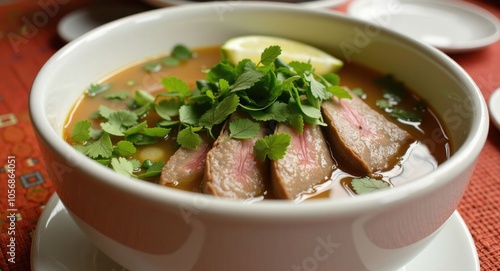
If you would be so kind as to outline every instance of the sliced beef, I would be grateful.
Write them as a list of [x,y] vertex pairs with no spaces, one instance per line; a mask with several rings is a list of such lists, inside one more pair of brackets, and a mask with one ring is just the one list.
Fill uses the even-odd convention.
[[187,186],[195,182],[199,183],[203,177],[205,166],[206,156],[212,145],[213,141],[207,136],[201,136],[201,143],[194,149],[190,150],[183,148],[179,148],[166,163],[162,170],[159,183],[162,185],[170,185],[174,184],[176,185]]
[[322,183],[330,178],[332,173],[336,166],[321,130],[320,126],[314,125],[305,125],[303,133],[299,134],[296,130],[284,124],[278,124],[275,133],[285,133],[291,135],[291,142],[287,149],[285,156],[281,159],[277,160],[271,162],[271,179],[274,192],[277,197],[287,199],[295,199],[305,192],[313,192],[312,190],[314,185]]
[[[265,191],[265,182],[268,177],[268,168],[267,163],[261,161],[256,158],[253,153],[253,148],[256,141],[264,136],[265,129],[264,124],[261,124],[261,128],[257,137],[253,139],[230,139],[226,123],[225,127],[214,144],[214,147],[208,152],[207,156],[205,172],[203,182],[203,192],[221,197],[236,199],[247,199],[263,195]],[[236,119],[236,117],[232,117],[231,120]]]
[[410,134],[388,120],[381,114],[370,107],[356,95],[352,94],[353,99],[341,99],[333,98],[327,101],[322,104],[322,111],[324,119],[327,124],[327,137],[330,143],[335,157],[342,161],[355,171],[360,173],[367,174],[393,167],[398,161],[398,159],[407,149],[413,140]]

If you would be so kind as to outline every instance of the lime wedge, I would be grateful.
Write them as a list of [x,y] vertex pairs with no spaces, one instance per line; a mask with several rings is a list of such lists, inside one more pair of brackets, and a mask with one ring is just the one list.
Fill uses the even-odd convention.
[[338,71],[343,65],[342,61],[325,52],[307,44],[292,40],[277,37],[252,35],[253,36],[243,36],[230,39],[225,42],[221,48],[223,56],[227,58],[233,65],[244,59],[249,59],[256,63],[260,62],[260,56],[264,49],[272,45],[280,45],[282,52],[279,58],[286,62],[295,61],[306,62],[310,62],[318,74],[324,74]]

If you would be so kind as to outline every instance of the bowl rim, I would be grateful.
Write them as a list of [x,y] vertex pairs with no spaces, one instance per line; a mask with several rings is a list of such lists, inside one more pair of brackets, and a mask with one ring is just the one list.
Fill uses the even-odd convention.
[[[80,160],[78,166],[103,183],[126,193],[157,202],[166,206],[191,206],[203,203],[202,213],[223,217],[240,218],[240,219],[260,217],[272,220],[295,219],[323,219],[337,215],[349,215],[379,206],[393,204],[406,199],[421,196],[445,185],[461,173],[453,170],[454,166],[464,166],[473,165],[483,147],[487,137],[489,122],[486,104],[480,90],[469,75],[456,62],[440,51],[430,46],[386,28],[380,29],[387,35],[405,43],[429,57],[437,60],[456,75],[473,97],[474,106],[480,111],[475,112],[474,121],[471,131],[462,145],[451,157],[432,172],[411,182],[396,188],[379,191],[354,198],[336,199],[317,199],[296,204],[285,200],[271,200],[250,204],[242,204],[233,200],[162,187],[157,184],[141,181],[118,174],[111,169],[102,166],[89,159],[67,144],[57,132],[52,129],[48,120],[44,117],[43,98],[43,88],[44,82],[59,59],[69,53],[81,44],[106,32],[149,17],[166,16],[172,13],[211,10],[216,1],[147,11],[120,19],[97,28],[69,43],[59,50],[45,63],[33,82],[29,99],[29,110],[33,126],[41,142],[63,157],[73,156]],[[295,12],[326,16],[334,20],[339,20],[364,25],[368,23],[331,10],[305,9],[292,4],[271,2],[246,1],[233,3],[236,7],[243,6],[258,9],[274,9],[286,12]],[[444,179],[437,183],[436,179]]]

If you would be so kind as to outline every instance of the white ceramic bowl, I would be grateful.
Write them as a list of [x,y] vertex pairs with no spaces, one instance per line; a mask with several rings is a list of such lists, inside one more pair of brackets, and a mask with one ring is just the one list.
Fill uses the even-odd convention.
[[[167,270],[172,271],[195,270],[240,271],[273,270],[398,270],[417,255],[433,238],[456,208],[467,185],[487,134],[488,116],[485,103],[477,87],[468,75],[446,55],[431,47],[368,23],[324,10],[313,10],[290,4],[251,2],[210,2],[155,10],[116,21],[99,28],[72,42],[55,54],[44,66],[33,84],[30,100],[31,115],[51,178],[62,201],[74,219],[95,245],[117,262],[130,270]],[[73,104],[87,86],[123,66],[142,59],[167,52],[174,44],[181,43],[194,47],[217,45],[234,36],[247,34],[275,35],[302,41],[326,50],[349,61],[357,61],[385,73],[390,72],[403,81],[436,109],[449,127],[454,155],[430,174],[403,186],[358,197],[336,200],[317,200],[294,204],[287,201],[267,201],[250,205],[161,187],[157,185],[124,177],[84,157],[61,139],[63,125]]]

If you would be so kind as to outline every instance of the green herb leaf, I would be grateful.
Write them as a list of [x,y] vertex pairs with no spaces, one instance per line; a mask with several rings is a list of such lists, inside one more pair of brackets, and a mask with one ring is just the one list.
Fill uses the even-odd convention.
[[152,136],[150,136],[140,133],[136,133],[136,134],[125,135],[125,140],[129,141],[136,145],[148,145],[153,144],[156,142],[156,138]]
[[187,47],[181,44],[178,45],[174,46],[174,47],[172,50],[171,55],[177,59],[182,60],[187,60],[193,57],[193,52]]
[[233,82],[236,78],[235,68],[231,65],[229,63],[227,60],[223,60],[214,66],[208,71],[207,76],[207,81],[212,83],[216,83],[217,82],[221,79],[223,79],[229,82]]
[[107,159],[99,158],[98,159],[94,159],[94,161],[98,162],[100,164],[105,166],[109,166],[111,161],[111,158],[105,158]]
[[352,99],[352,97],[350,93],[345,89],[343,87],[337,86],[329,86],[327,89],[327,91],[331,93],[336,97],[341,99],[344,98],[348,99]]
[[230,136],[231,138],[240,139],[249,139],[254,138],[257,136],[260,129],[260,125],[248,119],[244,118],[242,119],[237,119],[230,122],[229,126]]
[[110,89],[111,88],[111,84],[91,84],[87,90],[87,94],[92,97],[93,97],[101,93]]
[[307,104],[302,104],[300,107],[305,116],[310,117],[308,118],[318,119],[322,117],[322,115],[320,109],[317,108]]
[[176,58],[172,56],[171,56],[164,58],[162,62],[165,66],[171,67],[178,66],[180,62],[179,59]]
[[148,178],[157,176],[161,174],[163,167],[165,164],[164,162],[160,161],[159,161],[151,164],[147,169],[146,173],[142,173],[144,174],[137,175],[137,177],[142,179],[144,178]]
[[376,106],[382,109],[392,108],[391,107],[393,106],[385,99],[381,99],[377,100],[375,104],[376,104]]
[[135,172],[137,170],[140,168],[141,164],[139,160],[135,159],[128,159],[132,164]]
[[297,89],[296,88],[294,84],[296,81],[301,79],[301,77],[297,75],[296,75],[289,77],[285,79],[282,83],[282,88],[285,89],[289,90],[289,92],[292,92]]
[[103,117],[99,114],[99,111],[95,111],[91,113],[90,112],[89,118],[92,119],[98,119]]
[[157,63],[148,63],[142,67],[143,70],[150,73],[158,72],[160,71],[162,67],[161,64]]
[[172,127],[179,124],[181,122],[176,120],[175,121],[169,120],[161,120],[163,121],[159,121],[156,125],[160,127],[169,128],[167,127]]
[[355,192],[360,195],[363,194],[369,193],[374,191],[382,189],[387,188],[390,186],[388,183],[381,180],[365,177],[367,178],[362,178],[352,179],[351,184]]
[[142,106],[138,107],[131,111],[139,118],[142,118],[146,116],[154,105],[154,103],[150,102],[152,103],[148,103]]
[[83,154],[86,155],[89,147],[88,145],[76,144],[71,145],[78,151]]
[[132,142],[126,141],[127,140],[122,140],[118,142],[114,148],[114,152],[123,157],[128,157],[136,153],[136,149]]
[[300,114],[290,114],[288,121],[291,127],[295,129],[299,134],[302,134],[303,132],[304,124],[304,120],[302,115]]
[[267,121],[274,120],[280,122],[284,122],[288,119],[289,115],[288,105],[284,103],[280,102],[274,102],[269,107],[264,110],[249,111],[248,113],[256,120],[263,121]]
[[170,129],[158,127],[154,127],[150,128],[145,128],[144,131],[143,131],[145,135],[154,137],[158,137],[162,138],[166,136],[170,133]]
[[104,122],[106,123],[101,123],[100,125],[103,130],[109,134],[116,136],[122,136],[124,135],[122,126],[118,125],[119,124],[108,122]]
[[200,118],[197,113],[194,105],[184,105],[182,106],[181,106],[178,112],[179,112],[179,121],[185,125],[198,125],[199,118]]
[[179,115],[179,111],[180,105],[179,101],[175,99],[170,99],[166,100],[161,100],[159,103],[155,104],[155,110],[160,117],[166,120],[170,120],[171,118]]
[[309,89],[313,97],[321,100],[325,100],[330,99],[331,95],[330,93],[326,91],[326,87],[315,79],[312,73],[305,73],[304,77],[307,82],[309,82]]
[[398,103],[402,101],[407,95],[404,84],[396,80],[391,74],[388,74],[384,76],[376,79],[375,82],[378,85],[383,88],[383,97],[391,102]]
[[200,144],[201,140],[200,135],[196,134],[194,129],[190,126],[189,126],[179,131],[177,139],[177,143],[182,147],[188,149],[193,149]]
[[282,51],[280,46],[274,45],[266,48],[261,54],[261,56],[260,63],[266,66],[271,65],[275,60],[281,53]]
[[131,162],[126,159],[122,157],[118,157],[120,158],[112,158],[111,161],[111,165],[114,170],[118,173],[127,176],[133,176],[134,166]]
[[419,101],[418,101],[414,104],[413,108],[416,110],[420,111],[424,111],[427,107],[426,102],[422,100]]
[[147,121],[144,121],[140,123],[132,127],[131,127],[124,131],[123,132],[124,135],[128,135],[140,133],[147,127]]
[[120,136],[124,135],[125,128],[133,126],[137,124],[137,115],[129,111],[125,110],[119,110],[111,113],[109,116],[108,121],[100,124],[103,130],[113,135]]
[[355,88],[352,90],[352,94],[353,93],[362,99],[365,99],[367,95],[366,94],[361,88]]
[[239,97],[233,94],[227,97],[220,102],[216,107],[209,110],[200,117],[199,121],[199,125],[211,129],[215,125],[222,123],[229,115],[235,112],[239,103]]
[[149,92],[142,90],[137,90],[135,93],[134,100],[137,105],[142,106],[153,103],[155,99],[156,98],[149,93]]
[[407,121],[414,122],[421,122],[422,120],[422,118],[418,113],[410,111],[403,109],[398,108],[394,108],[390,114],[392,117]]
[[99,115],[104,118],[108,119],[110,114],[116,111],[114,110],[109,108],[109,107],[102,105],[100,105],[99,108]]
[[254,146],[254,154],[259,160],[264,161],[267,157],[272,160],[279,160],[285,155],[287,147],[289,146],[291,140],[291,136],[287,134],[273,134],[257,140]]
[[128,98],[129,97],[129,93],[125,91],[120,91],[122,92],[109,93],[104,95],[104,98],[110,100],[124,100]]
[[[230,87],[229,82],[226,80],[222,78],[220,79],[219,80],[219,86],[220,96],[224,97],[228,92],[229,94]],[[208,89],[206,95],[210,97],[212,101],[215,100],[215,97],[212,91]]]
[[238,77],[235,82],[231,87],[231,92],[236,92],[242,90],[248,89],[255,85],[265,74],[265,73],[258,71],[254,70],[250,70],[245,72]]
[[311,64],[309,63],[295,61],[291,61],[289,64],[297,74],[301,75],[301,76],[308,72],[310,73],[313,69]]
[[125,127],[129,127],[133,126],[137,124],[137,116],[131,112],[126,110],[119,110],[114,112],[109,115],[108,121],[111,122],[118,124]]
[[73,128],[71,136],[71,139],[76,142],[83,142],[89,139],[90,139],[90,128],[92,124],[92,122],[87,120],[82,120],[77,122],[76,122]]
[[189,87],[187,83],[180,79],[176,77],[167,77],[162,79],[162,84],[168,93],[177,93],[182,97],[186,97],[192,94],[192,92]]
[[85,154],[91,158],[109,158],[112,156],[113,148],[112,143],[110,137],[108,133],[103,133],[101,137],[93,143],[89,144],[87,149],[86,150]]
[[336,74],[330,73],[322,75],[322,76],[327,82],[334,86],[335,86],[339,85],[340,81],[340,77]]
[[96,139],[100,138],[103,133],[103,130],[101,129],[96,129],[90,128],[90,137],[94,140],[98,140]]
[[281,102],[274,102],[269,108],[269,110],[273,113],[274,117],[274,121],[275,120],[279,122],[283,122],[287,121],[290,115],[290,112],[289,105],[285,103]]

